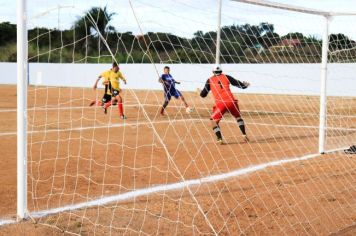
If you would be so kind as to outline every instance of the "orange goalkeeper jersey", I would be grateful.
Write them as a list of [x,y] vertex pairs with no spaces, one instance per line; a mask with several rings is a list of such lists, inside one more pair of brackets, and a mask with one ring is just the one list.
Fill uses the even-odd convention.
[[230,89],[230,85],[235,86],[239,88],[246,89],[247,87],[243,82],[239,81],[228,75],[222,74],[218,75],[215,75],[209,78],[206,82],[204,88],[201,92],[200,95],[201,97],[205,97],[208,95],[209,91],[212,91],[214,99],[215,99],[215,103],[226,102],[230,102],[236,100],[233,95]]
[[230,82],[228,78],[223,74],[219,74],[221,75],[215,75],[213,76],[209,79],[210,89],[214,97],[216,103],[223,101],[227,102],[228,101],[234,101],[235,99],[230,89]]

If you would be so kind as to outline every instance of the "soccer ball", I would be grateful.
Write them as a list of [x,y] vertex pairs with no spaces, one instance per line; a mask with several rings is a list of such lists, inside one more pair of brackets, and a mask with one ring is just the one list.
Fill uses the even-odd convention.
[[188,114],[192,113],[194,109],[190,107],[187,107],[186,110],[187,115]]

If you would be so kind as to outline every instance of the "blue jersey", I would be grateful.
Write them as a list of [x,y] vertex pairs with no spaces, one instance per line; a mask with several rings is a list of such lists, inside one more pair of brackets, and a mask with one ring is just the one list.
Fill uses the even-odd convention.
[[176,98],[178,98],[183,95],[175,88],[175,84],[176,82],[173,78],[171,74],[162,74],[161,78],[163,82],[163,85],[165,93],[165,100],[168,101],[170,100],[172,96]]
[[162,79],[164,83],[163,84],[165,92],[174,91],[175,89],[175,81],[172,76],[171,74],[162,74],[161,76],[161,80]]

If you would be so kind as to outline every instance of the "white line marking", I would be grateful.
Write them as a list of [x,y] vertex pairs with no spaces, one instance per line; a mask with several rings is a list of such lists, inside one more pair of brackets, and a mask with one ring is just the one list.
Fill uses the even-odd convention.
[[[124,122],[126,123],[111,124],[99,126],[93,126],[81,127],[66,129],[56,129],[28,131],[28,134],[44,133],[59,132],[79,131],[84,130],[97,129],[114,128],[126,126],[151,125],[150,124],[149,122],[144,122],[128,123]],[[179,122],[194,121],[198,121],[202,119],[178,119],[176,120],[165,120],[152,122],[152,123],[157,124],[161,124]],[[0,136],[15,135],[18,133],[14,132],[8,132],[6,133],[0,133]]]
[[[109,204],[115,202],[119,202],[132,199],[137,197],[149,195],[154,193],[172,191],[203,184],[207,184],[245,175],[260,171],[270,167],[279,166],[286,164],[315,158],[322,154],[310,154],[300,157],[283,159],[260,164],[247,167],[226,173],[214,175],[197,179],[189,180],[171,184],[154,186],[154,187],[139,189],[135,190],[125,193],[101,198],[85,202],[52,209],[35,212],[30,213],[31,217],[36,218],[44,217],[49,215],[58,213],[66,211],[69,211],[98,206]],[[0,220],[0,226],[2,222],[7,222],[5,224],[15,223],[17,221],[5,220]],[[327,151],[326,153],[334,152],[346,149],[346,147]]]
[[[51,106],[43,107],[45,106],[42,106],[38,107],[32,107],[28,108],[28,111],[50,111],[55,110],[53,111],[62,110],[76,110],[91,109],[100,108],[100,106],[91,106],[93,107],[87,106]],[[0,113],[12,112],[16,112],[18,110],[16,109],[0,109]],[[142,104],[143,106],[156,107],[160,107],[163,105],[159,104]],[[126,104],[125,107],[139,107],[139,105],[137,104]],[[170,107],[173,108],[184,108],[184,106],[171,105]],[[198,108],[201,109],[207,109],[205,108]]]
[[[48,111],[55,110],[53,111],[64,110],[76,110],[91,109],[95,109],[95,107],[83,106],[73,106],[61,107],[49,106],[45,107],[41,106],[42,107],[34,107],[28,108],[28,111]],[[248,113],[274,114],[276,115],[280,114],[281,115],[288,115],[309,116],[316,116],[316,117],[320,114],[316,113],[307,113],[289,112],[279,111],[281,112],[275,111],[274,111],[252,110],[241,110],[241,112]],[[335,117],[352,118],[356,118],[356,115],[343,115],[329,114],[328,117]],[[0,109],[0,113],[12,112],[16,112],[18,110],[16,109]],[[154,107],[160,107],[163,105],[159,104],[142,104],[143,106]],[[200,110],[209,110],[210,112],[210,108],[204,107],[205,108],[196,107],[193,109]],[[140,105],[134,104],[126,104],[125,107],[137,107]],[[171,108],[185,108],[182,106],[174,105],[170,105]]]
[[[99,126],[89,126],[81,127],[66,129],[55,129],[41,130],[29,131],[26,133],[31,134],[44,133],[61,132],[80,131],[84,130],[97,129],[114,128],[126,126],[150,125],[151,123],[141,121],[143,122],[139,122],[133,123],[128,122],[116,124],[111,124]],[[292,125],[276,124],[262,123],[250,122],[246,122],[247,125],[273,126],[278,127],[301,128],[306,128],[319,129],[319,126],[314,126]],[[153,121],[152,124],[163,124],[179,122],[187,122],[192,121],[194,122],[201,121],[205,122],[210,120],[208,119],[198,119],[194,118],[192,119],[181,119],[167,120]],[[356,131],[356,128],[329,127],[325,129],[330,130],[352,131]],[[4,132],[0,133],[0,137],[5,136],[17,135],[17,132]],[[236,121],[232,120],[225,120],[226,123],[236,123]]]
[[[29,111],[50,111],[55,110],[53,111],[64,110],[78,110],[91,109],[95,109],[95,107],[83,106],[70,106],[64,107],[48,106],[46,107],[42,106],[40,107],[31,107],[26,110]],[[258,113],[267,114],[282,115],[286,115],[311,116],[318,116],[318,114],[316,113],[303,113],[284,111],[274,111],[254,110],[241,110],[242,112],[247,113]],[[356,118],[356,115],[329,114],[328,117],[335,117],[352,118]],[[15,108],[11,109],[0,109],[0,113],[12,112],[16,112],[18,110]],[[160,107],[163,105],[159,104],[153,104],[145,103],[147,104],[142,104],[143,106],[152,107]],[[196,107],[193,109],[200,110],[209,110],[210,112],[210,108],[204,107],[205,108]],[[125,107],[137,107],[140,105],[134,104],[126,104]],[[184,108],[183,106],[171,105],[168,107],[175,108]]]
[[[246,122],[246,124],[253,125],[269,126],[282,127],[305,128],[319,129],[319,126],[297,125],[292,125],[276,124],[262,123],[258,123],[250,122],[252,123]],[[352,131],[356,131],[356,128],[351,128],[333,127],[326,127],[327,130],[335,130]],[[231,121],[227,121],[227,123],[231,123]]]
[[8,224],[12,224],[17,222],[15,220],[7,219],[0,219],[0,226]]

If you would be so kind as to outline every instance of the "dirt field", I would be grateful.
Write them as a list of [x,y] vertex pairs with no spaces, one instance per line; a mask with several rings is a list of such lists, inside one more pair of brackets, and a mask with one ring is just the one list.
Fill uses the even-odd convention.
[[[126,121],[119,119],[116,107],[112,107],[106,116],[100,107],[88,107],[89,103],[96,95],[91,89],[30,87],[28,101],[28,208],[31,213],[89,201],[102,197],[123,194],[140,189],[222,174],[260,164],[318,153],[319,101],[317,97],[307,96],[257,95],[237,95],[250,139],[249,143],[244,142],[235,121],[228,114],[220,125],[227,145],[217,145],[209,120],[209,116],[213,103],[211,98],[202,99],[195,93],[184,93],[187,100],[195,109],[194,113],[186,114],[179,101],[172,101],[165,117],[159,116],[159,107],[163,98],[161,91],[124,91]],[[73,233],[85,235],[130,234],[176,234],[181,235],[204,234],[258,234],[266,235],[279,234],[292,235],[296,234],[325,235],[335,233],[342,235],[356,234],[356,155],[347,155],[338,151],[302,161],[297,161],[210,183],[206,183],[169,191],[163,191],[110,203],[105,205],[78,209],[33,219],[37,224],[29,222],[0,226],[0,235],[32,235]],[[16,88],[12,86],[0,86],[0,93],[0,182],[0,219],[12,219],[16,213]],[[327,150],[340,148],[356,144],[356,98],[328,98],[327,135],[326,144]]]

